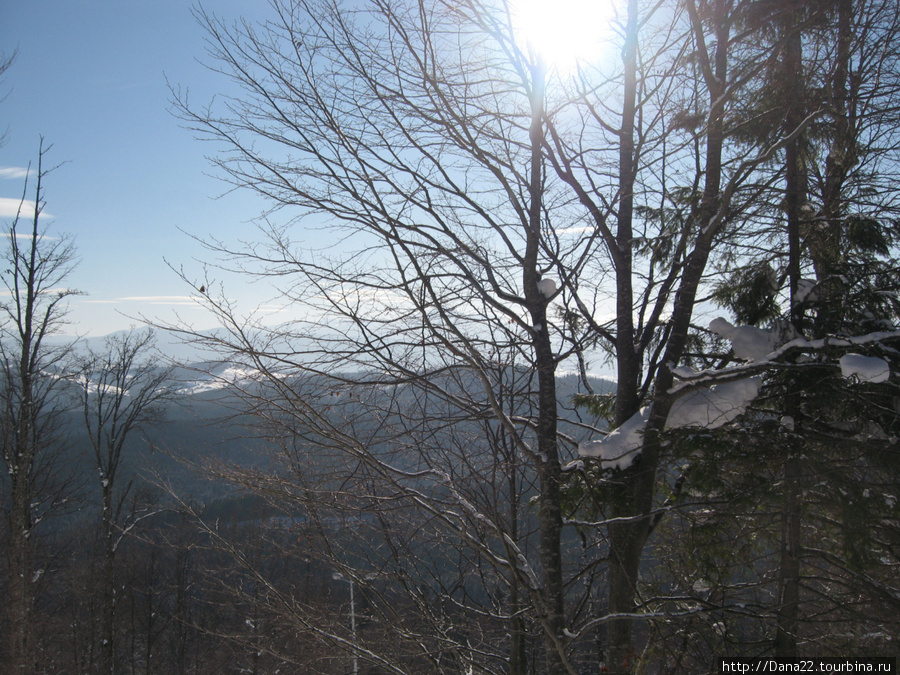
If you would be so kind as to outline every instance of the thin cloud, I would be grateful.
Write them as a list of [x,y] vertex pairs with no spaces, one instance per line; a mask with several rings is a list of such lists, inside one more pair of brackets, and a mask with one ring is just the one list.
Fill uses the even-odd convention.
[[[0,217],[5,218],[14,218],[20,214],[24,217],[34,214],[35,205],[32,200],[24,200],[13,198],[0,198]],[[54,216],[42,211],[41,218],[53,218]]]
[[0,179],[5,179],[18,180],[23,179],[30,175],[31,171],[25,167],[14,167],[0,166]]
[[[25,234],[17,231],[16,236],[16,240],[31,240],[34,236],[31,234]],[[38,241],[53,241],[58,240],[58,237],[55,237],[42,234],[38,234]],[[8,239],[11,238],[11,233],[5,231],[0,233],[0,238],[4,238]]]
[[[65,295],[77,295],[79,292],[73,289],[60,287],[61,288],[55,288],[43,290],[38,293],[43,296],[62,294]],[[12,291],[7,288],[0,290],[0,296],[5,297],[12,297]]]
[[112,304],[135,303],[141,303],[153,305],[164,305],[195,306],[199,304],[198,301],[190,296],[128,296],[112,299],[88,299],[81,301],[87,304]]
[[123,301],[149,302],[154,303],[181,302],[196,302],[196,300],[190,296],[181,295],[173,296],[164,295],[162,296],[130,296],[119,298]]

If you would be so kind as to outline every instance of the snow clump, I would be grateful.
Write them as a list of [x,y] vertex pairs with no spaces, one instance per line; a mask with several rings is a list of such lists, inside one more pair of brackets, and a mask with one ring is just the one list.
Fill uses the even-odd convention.
[[557,283],[552,279],[542,279],[537,282],[538,291],[546,298],[550,298],[557,292]]
[[890,373],[890,368],[888,363],[884,359],[877,357],[869,357],[854,353],[848,353],[841,357],[839,361],[843,377],[847,378],[856,377],[862,382],[879,383],[888,380]]
[[680,398],[673,404],[666,423],[667,428],[675,428],[698,427],[708,429],[716,429],[732,421],[745,411],[750,402],[757,397],[761,383],[761,378],[755,377],[724,383],[693,391]]
[[[762,378],[753,377],[720,384],[695,390],[678,399],[671,408],[666,424],[669,429],[696,427],[707,429],[715,429],[732,421],[745,411],[747,407],[758,394]],[[644,432],[651,408],[645,407],[616,429],[600,440],[580,442],[578,449],[580,458],[599,458],[601,468],[621,470],[630,467],[640,454]]]
[[735,326],[723,318],[715,318],[709,325],[710,331],[731,341],[735,358],[751,361],[763,361],[767,355],[774,351],[780,345],[777,333],[749,325]]
[[808,301],[810,302],[814,302],[818,300],[818,295],[816,291],[817,282],[809,279],[799,279],[797,285],[797,290],[794,299],[795,303],[800,304]]
[[580,443],[578,449],[580,456],[601,459],[601,469],[616,469],[621,470],[630,467],[639,454],[642,443],[644,429],[649,418],[650,408],[646,406],[602,439]]

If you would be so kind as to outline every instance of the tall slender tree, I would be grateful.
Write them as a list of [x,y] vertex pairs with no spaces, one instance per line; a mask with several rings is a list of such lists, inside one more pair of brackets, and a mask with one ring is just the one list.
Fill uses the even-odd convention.
[[64,325],[67,299],[75,293],[64,285],[75,264],[75,251],[67,238],[47,235],[40,218],[44,205],[44,182],[50,170],[44,165],[48,149],[41,141],[35,172],[33,201],[21,199],[19,211],[9,228],[2,279],[7,294],[0,306],[2,321],[0,325],[0,386],[3,476],[3,509],[8,601],[5,606],[7,646],[7,661],[14,672],[33,672],[38,657],[34,608],[35,584],[45,571],[35,567],[35,548],[40,538],[39,525],[67,497],[64,476],[53,463],[59,446],[59,413],[63,405],[59,390],[60,380],[54,373],[68,355],[68,349],[52,347],[47,340]]
[[115,629],[117,608],[116,555],[123,536],[141,520],[157,512],[147,504],[136,504],[128,510],[129,497],[136,478],[135,469],[123,465],[127,443],[134,442],[134,435],[147,431],[148,427],[162,419],[165,403],[174,399],[174,390],[170,385],[171,368],[163,365],[160,358],[153,353],[155,337],[152,330],[111,335],[105,342],[105,351],[99,353],[89,350],[77,363],[75,371],[79,388],[81,411],[99,481],[100,503],[100,526],[102,557],[102,596],[100,646],[102,672],[118,672]]

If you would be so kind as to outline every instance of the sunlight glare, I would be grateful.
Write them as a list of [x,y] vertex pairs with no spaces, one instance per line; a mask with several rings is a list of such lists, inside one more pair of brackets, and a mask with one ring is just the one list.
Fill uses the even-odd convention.
[[528,50],[539,56],[549,65],[561,71],[573,70],[578,62],[589,62],[600,59],[612,36],[611,23],[615,18],[615,0],[511,0],[512,18],[515,30]]

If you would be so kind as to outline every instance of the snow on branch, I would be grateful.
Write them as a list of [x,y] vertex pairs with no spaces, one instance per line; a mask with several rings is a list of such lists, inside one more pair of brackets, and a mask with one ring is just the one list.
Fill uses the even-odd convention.
[[715,318],[709,325],[709,330],[732,342],[734,356],[739,359],[753,361],[761,361],[778,347],[779,337],[775,332],[748,325],[735,326],[723,318]]
[[[693,428],[716,429],[732,421],[742,414],[758,394],[762,381],[760,377],[749,377],[700,388],[689,392],[674,402],[667,418],[666,428],[673,429]],[[643,442],[644,431],[650,414],[650,407],[645,407],[619,427],[602,439],[579,444],[579,455],[583,457],[600,458],[602,469],[624,469],[629,467],[639,455]]]
[[853,353],[846,353],[839,361],[843,377],[848,378],[856,378],[862,382],[880,383],[886,381],[890,375],[890,368],[888,362],[879,357],[871,357]]
[[[732,340],[735,357],[749,362],[724,369],[697,371],[684,367],[672,369],[681,382],[669,389],[668,395],[681,395],[673,404],[666,422],[666,429],[698,428],[712,430],[731,422],[741,415],[758,395],[762,382],[761,373],[770,370],[797,367],[797,363],[783,360],[798,353],[819,352],[829,349],[880,345],[886,347],[887,342],[900,340],[900,331],[881,331],[859,336],[831,337],[815,340],[796,338],[778,346],[778,334],[751,326],[734,326],[720,317],[711,322],[710,331]],[[650,407],[645,407],[620,426],[601,439],[582,442],[578,447],[579,457],[599,459],[602,469],[621,470],[630,467],[640,454],[645,428],[650,415]],[[843,377],[869,383],[880,383],[888,380],[891,372],[889,363],[883,358],[863,355],[848,351],[837,361]]]
[[557,285],[554,279],[542,279],[537,282],[538,291],[546,298],[549,299],[553,297],[557,290]]

